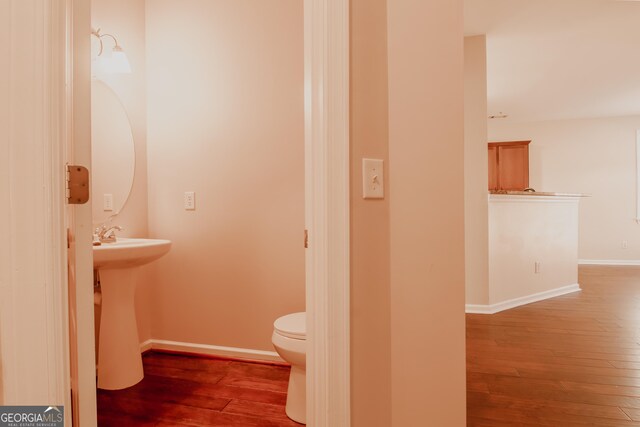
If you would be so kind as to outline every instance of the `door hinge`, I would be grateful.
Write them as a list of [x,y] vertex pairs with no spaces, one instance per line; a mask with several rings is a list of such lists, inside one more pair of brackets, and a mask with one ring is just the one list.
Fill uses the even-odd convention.
[[67,165],[66,194],[68,204],[84,204],[88,202],[89,198],[89,172],[86,167],[75,165]]
[[309,246],[309,233],[307,229],[305,229],[304,232],[304,248],[308,248]]

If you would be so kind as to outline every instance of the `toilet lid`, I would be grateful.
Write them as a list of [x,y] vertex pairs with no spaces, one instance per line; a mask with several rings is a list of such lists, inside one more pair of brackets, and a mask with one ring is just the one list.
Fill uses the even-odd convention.
[[286,337],[296,339],[306,339],[306,312],[300,312],[283,316],[277,319],[274,323],[274,327],[277,333]]

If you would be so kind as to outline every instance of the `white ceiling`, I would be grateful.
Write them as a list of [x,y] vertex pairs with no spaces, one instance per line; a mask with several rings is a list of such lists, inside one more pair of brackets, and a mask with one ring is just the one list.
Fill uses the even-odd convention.
[[487,34],[488,107],[490,115],[503,112],[509,115],[508,120],[519,121],[601,117],[627,115],[640,115],[640,2],[607,0],[465,0],[465,35]]

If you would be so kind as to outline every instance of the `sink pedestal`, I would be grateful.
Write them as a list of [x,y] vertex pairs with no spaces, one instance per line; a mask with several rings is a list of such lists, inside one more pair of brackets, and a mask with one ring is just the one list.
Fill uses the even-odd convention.
[[136,279],[139,268],[124,268],[99,270],[102,296],[101,319],[99,337],[98,376],[97,384],[99,389],[114,390],[126,388],[134,385],[143,379],[144,374],[136,320],[134,300],[136,285]]
[[171,241],[159,239],[142,239],[118,238],[116,242],[93,246],[93,261],[94,269],[99,271],[101,285],[102,301],[98,356],[98,388],[112,390],[127,388],[141,381],[144,375],[138,337],[134,301],[137,274],[140,266],[153,262],[167,253],[171,246]]

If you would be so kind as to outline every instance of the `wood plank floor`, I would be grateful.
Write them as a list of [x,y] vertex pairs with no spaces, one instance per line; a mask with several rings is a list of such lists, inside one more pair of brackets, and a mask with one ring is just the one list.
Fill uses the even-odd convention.
[[[541,426],[566,427],[589,426],[640,426],[640,267],[580,267],[581,292],[547,300],[492,315],[467,315],[467,408],[468,426],[486,427]],[[135,386],[121,391],[98,391],[99,426],[301,426],[286,417],[284,410],[289,368],[225,360],[199,358],[150,352],[144,355],[145,379]]]
[[119,426],[238,426],[249,427],[302,426],[288,419],[284,411],[288,383],[289,367],[249,363],[228,360],[203,358],[148,352],[143,357],[145,377],[140,383],[127,389],[115,391],[98,390],[98,423],[100,427]]
[[580,266],[579,274],[580,292],[520,307],[493,315],[467,315],[467,412],[468,426],[547,426],[562,427],[585,426],[640,426],[640,267],[624,267]]

